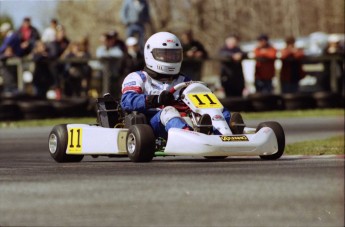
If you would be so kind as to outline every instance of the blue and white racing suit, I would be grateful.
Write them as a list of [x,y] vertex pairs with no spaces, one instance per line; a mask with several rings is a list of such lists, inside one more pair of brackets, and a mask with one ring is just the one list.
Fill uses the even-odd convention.
[[[164,90],[170,90],[174,86],[178,84],[183,82],[190,81],[190,79],[182,74],[175,76],[173,80],[168,82],[164,82],[156,80],[149,76],[148,72],[142,71],[138,71],[129,74],[124,80],[122,87],[122,92],[121,105],[124,111],[137,111],[145,114],[150,123],[156,137],[160,137],[167,138],[167,133],[170,128],[185,128],[189,127],[182,117],[175,117],[168,120],[165,125],[162,124],[161,119],[161,114],[163,110],[156,108],[149,108],[147,104],[147,97],[151,95],[158,95]],[[224,108],[223,114],[228,123],[230,119],[230,112]],[[173,94],[176,100],[179,96],[180,90],[178,90]]]

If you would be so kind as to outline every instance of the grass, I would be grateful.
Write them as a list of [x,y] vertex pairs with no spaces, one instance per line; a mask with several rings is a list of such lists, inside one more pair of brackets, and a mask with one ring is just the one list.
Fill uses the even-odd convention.
[[255,112],[241,113],[244,119],[267,119],[288,118],[292,118],[311,117],[315,117],[336,116],[344,116],[344,109],[312,109],[310,110],[301,110],[287,111],[289,110],[281,111],[260,112]]
[[333,154],[338,155],[344,154],[344,136],[335,136],[337,137],[332,137],[327,139],[319,140],[304,141],[286,145],[285,150],[285,155],[335,155]]
[[59,124],[76,123],[91,124],[95,124],[96,122],[96,118],[92,118],[88,117],[86,118],[60,118],[52,119],[32,120],[28,120],[10,121],[0,122],[0,128],[11,128],[30,127],[36,127],[53,126]]

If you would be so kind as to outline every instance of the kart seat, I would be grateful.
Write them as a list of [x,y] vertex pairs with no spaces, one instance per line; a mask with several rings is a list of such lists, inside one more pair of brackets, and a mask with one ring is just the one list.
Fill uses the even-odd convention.
[[119,117],[119,107],[119,103],[108,93],[107,93],[102,97],[104,98],[98,98],[97,101],[97,120],[99,125],[106,128],[114,128],[117,123],[118,123]]

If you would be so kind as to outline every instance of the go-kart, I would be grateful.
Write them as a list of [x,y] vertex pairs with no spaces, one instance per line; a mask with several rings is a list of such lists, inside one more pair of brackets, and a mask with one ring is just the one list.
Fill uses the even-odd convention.
[[[122,110],[118,102],[108,95],[97,99],[97,124],[93,125],[85,124],[68,124],[56,125],[50,133],[48,141],[50,154],[56,162],[80,162],[86,154],[93,157],[104,156],[114,157],[128,156],[132,162],[148,162],[157,156],[198,156],[210,159],[221,159],[231,156],[258,156],[262,159],[269,160],[275,160],[283,156],[285,145],[285,136],[283,128],[279,123],[271,121],[261,123],[255,128],[246,127],[239,113],[233,113],[230,122],[226,122],[222,112],[223,107],[218,99],[204,83],[192,81],[178,84],[170,89],[171,94],[179,91],[179,97],[176,102],[176,107],[190,127],[195,130],[172,128],[168,131],[168,138],[156,138],[144,114],[135,111],[127,113]],[[207,113],[211,119],[211,125],[200,125],[199,118]],[[201,132],[203,127],[211,128],[208,133]]]

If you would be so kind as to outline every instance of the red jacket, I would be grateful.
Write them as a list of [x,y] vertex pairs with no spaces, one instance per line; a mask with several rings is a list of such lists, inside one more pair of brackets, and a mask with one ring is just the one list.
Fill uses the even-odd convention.
[[264,80],[271,80],[275,75],[275,69],[274,64],[276,56],[276,52],[277,52],[275,48],[271,46],[267,46],[269,47],[259,48],[255,48],[254,52],[256,59],[255,75],[255,79]]
[[302,64],[301,60],[304,56],[304,51],[300,49],[296,49],[295,52],[288,48],[284,48],[281,52],[282,56],[281,55],[282,63],[282,68],[280,74],[280,80],[283,82],[297,82],[305,76],[305,73],[302,68]]

